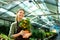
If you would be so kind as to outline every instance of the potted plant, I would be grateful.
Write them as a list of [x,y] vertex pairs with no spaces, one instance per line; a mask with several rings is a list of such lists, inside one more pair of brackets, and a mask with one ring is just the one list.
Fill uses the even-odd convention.
[[32,32],[32,38],[36,38],[37,40],[41,40],[39,39],[43,40],[45,38],[45,34],[44,30],[40,29],[33,29]]
[[19,26],[23,29],[21,30],[24,30],[25,33],[29,33],[31,28],[31,26],[30,19],[28,18],[24,19],[23,18],[21,22],[20,20]]

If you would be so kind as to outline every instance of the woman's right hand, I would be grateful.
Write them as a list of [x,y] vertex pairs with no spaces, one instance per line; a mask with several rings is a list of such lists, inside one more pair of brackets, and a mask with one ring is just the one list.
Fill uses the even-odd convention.
[[14,38],[15,38],[21,35],[23,35],[24,31],[22,30],[18,33],[11,36]]
[[24,30],[22,30],[18,33],[21,35],[25,34],[24,33]]

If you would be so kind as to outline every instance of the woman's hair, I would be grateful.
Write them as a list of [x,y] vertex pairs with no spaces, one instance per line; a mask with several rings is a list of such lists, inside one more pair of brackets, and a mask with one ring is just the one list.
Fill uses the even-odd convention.
[[17,15],[20,10],[23,10],[25,15],[25,10],[24,9],[20,9],[16,14],[15,21],[17,21],[18,17]]

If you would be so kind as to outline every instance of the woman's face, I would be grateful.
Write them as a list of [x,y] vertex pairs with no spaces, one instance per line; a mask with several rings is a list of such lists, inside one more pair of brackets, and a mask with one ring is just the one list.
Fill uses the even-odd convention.
[[24,17],[24,11],[22,10],[21,9],[18,13],[18,18],[21,19]]

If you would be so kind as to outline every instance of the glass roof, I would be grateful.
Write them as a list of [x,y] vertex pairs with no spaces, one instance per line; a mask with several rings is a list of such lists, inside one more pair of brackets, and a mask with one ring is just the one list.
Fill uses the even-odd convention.
[[[19,9],[23,8],[24,9],[26,14],[25,13],[25,17],[29,17],[31,19],[32,23],[33,21],[39,24],[46,25],[47,25],[47,24],[51,26],[55,24],[59,25],[57,24],[60,23],[59,19],[60,21],[60,14],[59,16],[60,12],[60,0],[56,1],[58,0],[32,0],[34,1],[30,0],[15,0],[17,1],[13,0],[0,0],[1,5],[0,6],[0,18],[7,19],[5,20],[9,19],[10,20],[14,19],[16,14]],[[59,20],[58,21],[58,22],[55,21]],[[51,3],[51,1],[52,1],[52,2]],[[9,18],[8,19],[8,17],[9,17]],[[12,18],[13,19],[11,19],[11,18]],[[13,21],[14,21],[15,20],[13,20]],[[54,21],[54,22],[53,23],[53,21]],[[43,22],[44,22],[44,23],[43,24]]]

